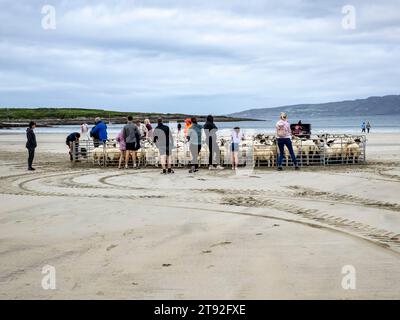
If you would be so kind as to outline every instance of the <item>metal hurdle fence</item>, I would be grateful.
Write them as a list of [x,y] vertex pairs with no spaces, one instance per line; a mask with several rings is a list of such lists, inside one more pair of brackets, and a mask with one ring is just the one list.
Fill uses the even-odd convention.
[[[294,139],[292,142],[295,155],[299,166],[303,167],[310,166],[321,166],[344,165],[366,164],[366,137],[362,135],[348,135],[344,134],[340,135],[336,134],[322,134],[320,135],[313,135],[308,139]],[[283,162],[284,167],[293,165],[292,159],[286,147]],[[277,146],[276,163],[280,154]]]
[[[366,163],[366,136],[360,135],[319,134],[321,135],[313,135],[308,139],[293,139],[292,144],[299,166],[303,167],[312,166],[351,165]],[[73,143],[72,163],[85,163],[105,167],[118,165],[121,153],[117,142],[113,140],[97,144],[91,140],[82,140]],[[239,166],[272,167],[278,166],[279,149],[276,141],[268,141],[263,144],[248,140],[239,148]],[[136,152],[136,163],[142,167],[151,166],[158,167],[160,163],[160,155],[157,148],[150,142],[142,141],[142,148]],[[180,144],[172,149],[171,155],[172,165],[176,167],[186,167],[192,162],[188,144]],[[219,147],[220,151],[220,165],[229,167],[231,163],[231,150],[229,140]],[[199,154],[199,165],[204,167],[209,165],[209,151],[205,144]],[[292,160],[286,147],[282,166],[293,166]],[[131,158],[128,165],[132,166]]]

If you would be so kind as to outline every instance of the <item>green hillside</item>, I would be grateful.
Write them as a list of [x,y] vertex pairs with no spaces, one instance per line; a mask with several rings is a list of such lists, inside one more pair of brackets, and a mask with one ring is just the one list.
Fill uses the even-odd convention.
[[[147,113],[127,112],[109,111],[98,109],[67,108],[0,108],[0,119],[18,120],[19,119],[34,119],[38,120],[43,119],[69,119],[88,118],[92,118],[98,116],[102,118],[125,117],[129,114],[133,116],[139,116],[144,117],[148,116],[153,118],[158,116],[165,115],[158,113]],[[178,117],[183,115],[177,114],[166,114],[169,116],[176,116]]]

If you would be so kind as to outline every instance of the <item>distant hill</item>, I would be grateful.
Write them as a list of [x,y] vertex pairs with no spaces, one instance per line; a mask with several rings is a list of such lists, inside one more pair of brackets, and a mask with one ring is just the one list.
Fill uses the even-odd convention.
[[276,118],[279,113],[284,111],[289,113],[291,118],[311,118],[335,116],[360,116],[383,115],[400,115],[400,95],[387,95],[389,96],[377,97],[370,97],[366,99],[360,99],[348,101],[335,102],[316,104],[303,104],[277,107],[271,108],[251,109],[240,112],[230,114],[231,117],[239,117],[261,119],[267,120]]
[[[147,118],[153,122],[157,122],[157,118],[161,117],[166,121],[176,121],[181,122],[185,119],[193,116],[197,117],[199,121],[205,121],[206,115],[200,115],[176,114],[169,113],[165,114],[161,113],[151,113],[129,112],[110,111],[98,109],[68,108],[0,108],[0,128],[9,127],[26,126],[26,123],[31,120],[37,121],[39,126],[66,125],[75,125],[84,122],[93,123],[96,116],[116,124],[125,123],[127,115],[132,115],[135,119],[137,118],[142,121]],[[244,121],[252,119],[243,119],[239,117],[219,116],[214,116],[214,120],[219,122],[236,121]]]
[[[34,119],[38,120],[43,119],[79,119],[100,117],[105,118],[125,117],[129,114],[133,116],[143,117],[152,116],[150,117],[167,116],[167,115],[159,113],[148,113],[128,112],[110,111],[99,109],[71,108],[4,108],[0,108],[0,119],[20,120],[21,119]],[[180,114],[170,114],[170,116],[176,117],[185,116]]]

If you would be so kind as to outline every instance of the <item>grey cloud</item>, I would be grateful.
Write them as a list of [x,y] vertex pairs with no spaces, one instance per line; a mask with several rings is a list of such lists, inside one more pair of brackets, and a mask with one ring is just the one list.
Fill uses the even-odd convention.
[[348,1],[283,0],[279,1],[195,0],[77,1],[52,1],[57,10],[57,30],[44,32],[40,23],[42,16],[40,12],[43,0],[19,1],[3,0],[0,6],[0,105],[12,106],[43,105],[122,108],[148,111],[195,112],[199,107],[203,111],[224,113],[248,107],[262,107],[307,102],[317,102],[398,93],[400,71],[396,68],[400,59],[399,31],[400,25],[399,2],[394,0],[374,1],[351,0],[357,11],[357,29],[350,31],[341,29],[341,9]]

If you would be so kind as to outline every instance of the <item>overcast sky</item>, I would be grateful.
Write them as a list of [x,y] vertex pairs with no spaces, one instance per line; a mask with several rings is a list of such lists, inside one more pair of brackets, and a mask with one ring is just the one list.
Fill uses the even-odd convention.
[[[281,0],[277,1],[249,0],[152,0],[77,1],[0,0],[0,107],[19,107],[82,107],[132,111],[147,111],[224,114],[249,108],[259,108],[301,103],[315,103],[367,97],[374,95],[400,94],[400,0],[338,0]],[[56,13],[56,29],[43,29],[42,20],[46,15],[41,13],[42,7],[47,4],[54,6]],[[342,7],[348,3],[356,8],[356,29],[344,29]]]

